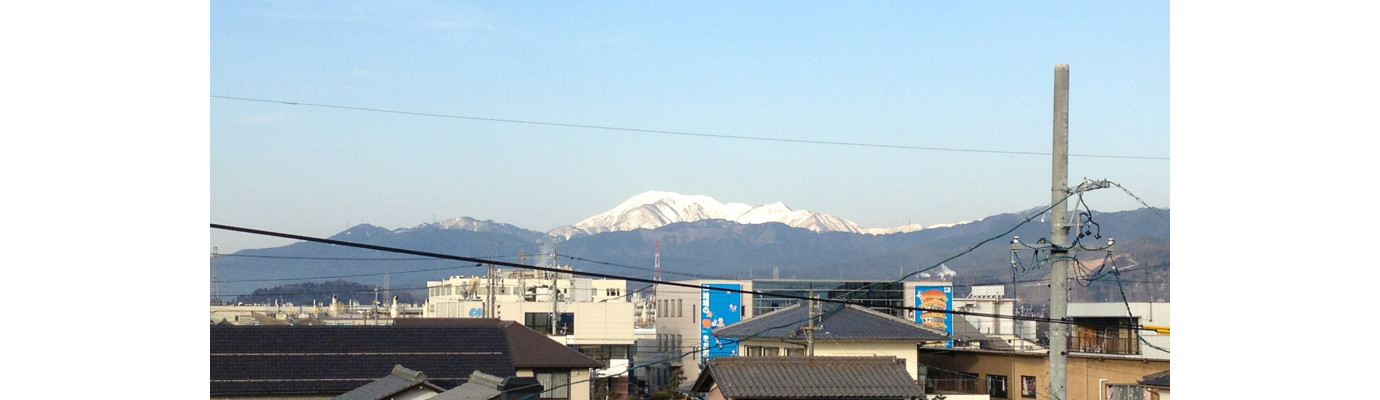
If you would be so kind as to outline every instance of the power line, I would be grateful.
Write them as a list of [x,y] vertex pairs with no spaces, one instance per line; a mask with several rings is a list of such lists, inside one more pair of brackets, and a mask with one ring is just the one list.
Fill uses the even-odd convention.
[[211,228],[268,236],[307,241],[373,250],[461,261],[490,264],[498,266],[595,277],[697,289],[713,290],[770,297],[823,302],[844,305],[850,304],[867,307],[972,316],[978,317],[1001,318],[1053,323],[1071,324],[1074,322],[1036,317],[981,313],[953,310],[936,310],[917,307],[880,304],[867,304],[838,299],[820,298],[811,298],[803,296],[697,285],[668,281],[663,281],[610,274],[569,270],[459,256],[343,241],[247,228],[211,223]]
[[295,256],[247,255],[249,254],[217,254],[217,256],[224,257],[238,257],[255,258],[278,259],[318,260],[341,261],[426,261],[435,259],[424,257],[392,258],[374,258],[352,257],[317,257]]
[[[242,101],[272,103],[299,106],[306,106],[361,111],[430,117],[522,124],[590,129],[698,137],[726,139],[850,146],[861,147],[978,153],[1022,155],[1052,155],[1052,153],[953,148],[831,141],[763,137],[702,133],[580,124],[535,121],[419,112],[362,107],[251,98],[211,95],[212,98]],[[1084,154],[1068,154],[1073,157],[1168,160],[1168,157]]]

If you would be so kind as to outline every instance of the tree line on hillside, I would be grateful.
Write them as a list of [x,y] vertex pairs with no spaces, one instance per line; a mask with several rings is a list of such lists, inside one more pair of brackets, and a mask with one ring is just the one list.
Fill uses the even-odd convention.
[[381,305],[391,304],[392,297],[397,296],[399,302],[405,304],[419,304],[414,295],[406,291],[393,291],[385,290],[375,285],[368,285],[342,280],[337,281],[296,283],[267,288],[256,289],[250,294],[236,297],[235,302],[245,304],[280,304],[309,305],[314,304],[325,305],[330,304],[333,296],[338,302],[347,303],[352,301],[362,304],[370,304],[377,298]]

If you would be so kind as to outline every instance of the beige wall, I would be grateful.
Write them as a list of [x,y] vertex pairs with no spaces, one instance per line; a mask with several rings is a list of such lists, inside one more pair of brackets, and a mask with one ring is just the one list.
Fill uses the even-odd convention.
[[[1020,399],[1020,376],[1035,376],[1037,380],[1037,400],[1048,400],[1048,367],[1046,354],[1017,355],[1008,353],[954,351],[950,352],[927,352],[920,355],[920,363],[945,369],[979,374],[984,388],[987,375],[1005,375],[1011,387],[1009,391],[1010,399]],[[1170,369],[1169,361],[1162,360],[1138,360],[1073,356],[1068,358],[1067,379],[1068,400],[1097,400],[1099,391],[1099,379],[1106,379],[1105,384],[1127,384],[1134,385],[1145,376]]]
[[[569,345],[595,344],[630,345],[635,344],[634,325],[634,312],[635,304],[624,301],[610,301],[608,302],[557,302],[554,307],[558,313],[575,313],[575,334],[564,337],[552,337],[556,341]],[[520,324],[525,322],[526,313],[551,313],[553,306],[552,302],[535,302],[514,301],[499,303],[498,319],[515,321]],[[484,307],[480,301],[428,302],[426,309],[428,317],[451,318],[469,318],[469,309]]]
[[[590,400],[590,386],[591,372],[588,370],[570,370],[570,400]],[[530,369],[518,369],[515,376],[520,377],[531,377],[535,376],[535,372]],[[551,388],[543,388],[545,390]]]

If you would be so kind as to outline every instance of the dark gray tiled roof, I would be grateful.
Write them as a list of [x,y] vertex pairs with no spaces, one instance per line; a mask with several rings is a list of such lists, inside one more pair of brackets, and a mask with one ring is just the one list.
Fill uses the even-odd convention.
[[602,363],[576,350],[557,342],[543,334],[516,322],[491,318],[412,318],[395,320],[397,326],[447,326],[490,325],[504,328],[514,365],[517,368],[603,368]]
[[430,383],[442,388],[452,388],[465,382],[474,370],[500,376],[513,376],[515,371],[506,336],[501,327],[490,325],[439,327],[351,326],[211,326],[210,331],[210,389],[212,395],[325,394],[341,394],[362,386],[390,373],[393,367],[400,364],[427,373]]
[[884,357],[722,357],[713,359],[694,386],[696,392],[708,392],[715,384],[722,394],[729,399],[758,398],[783,399],[862,398],[896,399],[901,398],[921,398],[924,392],[909,375],[902,360],[888,356]]
[[498,388],[501,384],[502,378],[486,374],[476,371],[470,378],[468,382],[431,398],[433,400],[488,400],[500,397],[502,393]]
[[395,365],[391,374],[338,396],[332,400],[381,400],[414,388],[422,388],[438,394],[445,390],[426,382],[427,378],[424,373],[406,368],[400,365]]
[[1164,387],[1170,387],[1170,369],[1165,371],[1145,376],[1139,381],[1142,385]]
[[[816,338],[834,340],[898,340],[935,341],[948,339],[945,332],[923,327],[917,323],[898,318],[858,306],[825,304],[823,308],[825,316],[816,323],[824,328],[816,332]],[[728,338],[741,338],[799,339],[804,337],[799,328],[807,326],[808,309],[802,303],[717,329],[713,332],[714,336]]]
[[481,400],[537,398],[543,387],[535,377],[510,377],[504,378],[486,374],[476,371],[470,378],[468,382],[458,387],[431,397],[432,400]]

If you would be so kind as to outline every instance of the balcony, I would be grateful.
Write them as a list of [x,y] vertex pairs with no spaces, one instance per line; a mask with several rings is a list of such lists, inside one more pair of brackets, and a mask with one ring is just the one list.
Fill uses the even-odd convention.
[[1079,336],[1069,337],[1068,346],[1068,351],[1073,352],[1127,355],[1141,355],[1140,343],[1135,337]]
[[977,374],[930,368],[924,382],[924,391],[928,394],[987,394],[986,388],[979,379]]
[[980,386],[979,379],[926,379],[924,390],[926,394],[987,394],[984,387]]

